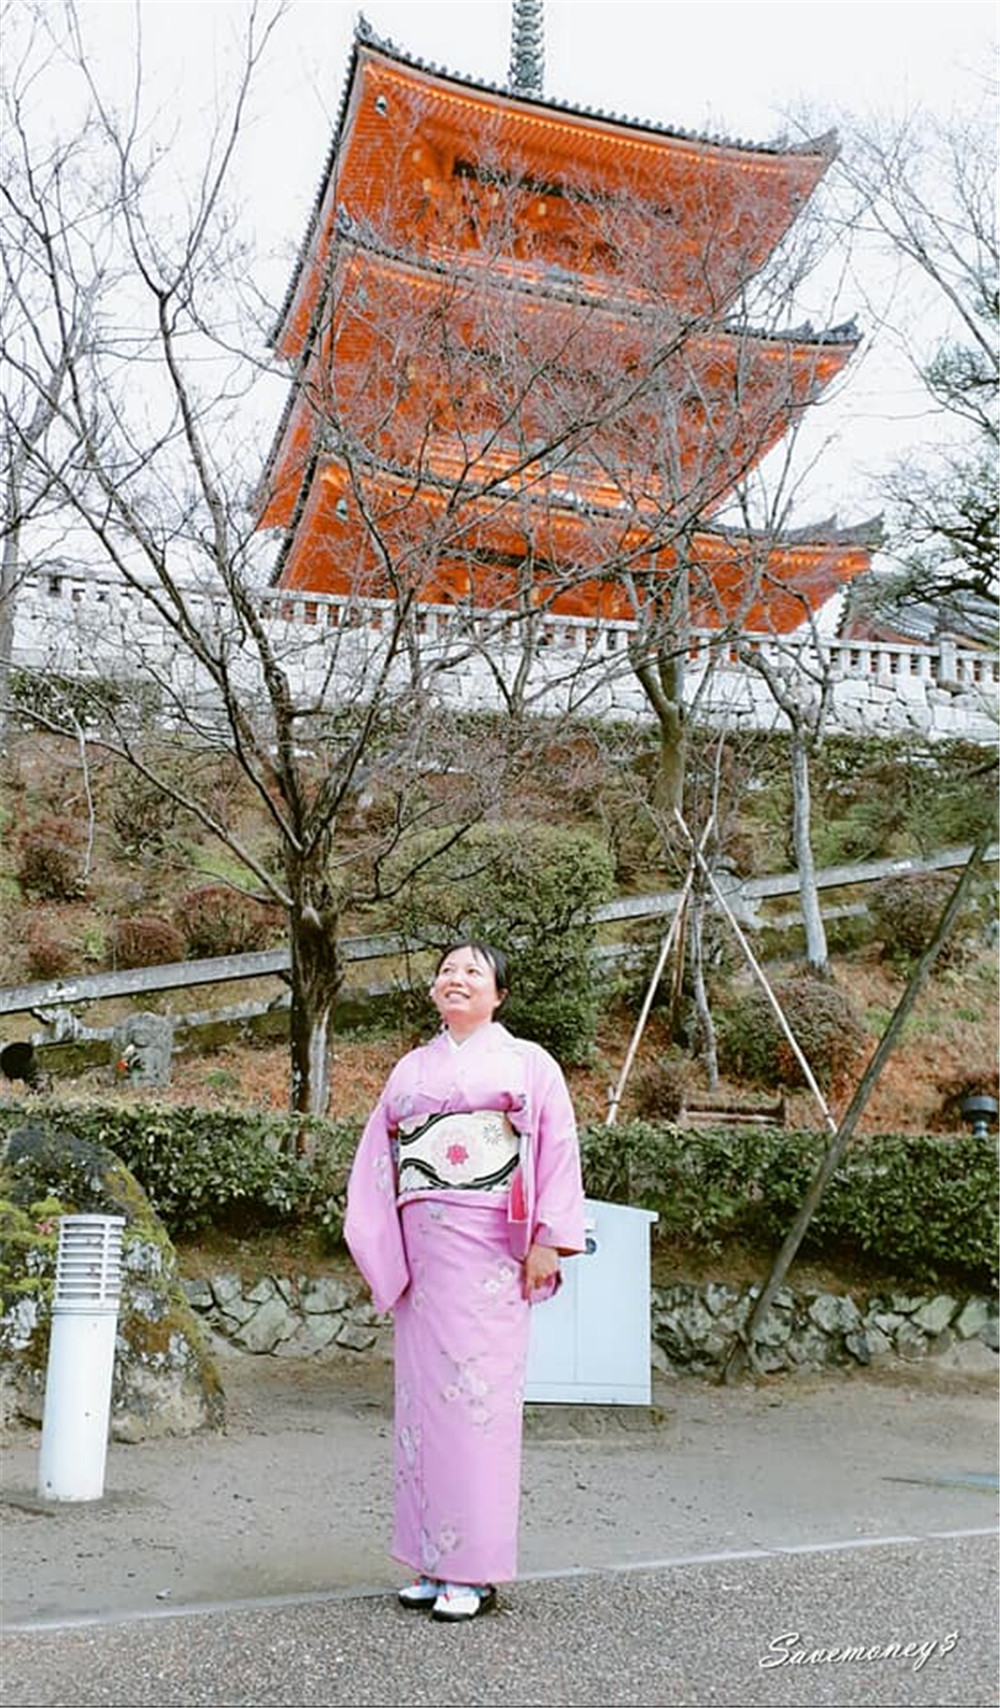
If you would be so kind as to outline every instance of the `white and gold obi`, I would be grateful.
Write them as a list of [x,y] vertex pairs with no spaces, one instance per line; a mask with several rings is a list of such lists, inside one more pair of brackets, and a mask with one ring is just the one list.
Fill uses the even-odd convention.
[[437,1114],[399,1123],[398,1134],[398,1195],[401,1199],[412,1193],[463,1190],[506,1194],[519,1159],[519,1138],[504,1113],[491,1110]]

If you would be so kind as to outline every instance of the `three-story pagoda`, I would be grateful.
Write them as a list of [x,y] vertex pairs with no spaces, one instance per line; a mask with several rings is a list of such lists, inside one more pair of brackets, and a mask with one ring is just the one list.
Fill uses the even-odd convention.
[[712,140],[544,100],[537,63],[514,54],[508,89],[472,82],[406,57],[360,21],[356,32],[339,122],[274,339],[292,374],[288,399],[259,493],[258,526],[283,530],[275,579],[290,589],[501,610],[525,599],[558,613],[623,619],[684,577],[686,622],[787,632],[871,561],[865,530],[779,538],[712,523],[738,486],[843,369],[859,343],[854,329],[749,332],[746,299],[835,156],[832,137],[788,148]]

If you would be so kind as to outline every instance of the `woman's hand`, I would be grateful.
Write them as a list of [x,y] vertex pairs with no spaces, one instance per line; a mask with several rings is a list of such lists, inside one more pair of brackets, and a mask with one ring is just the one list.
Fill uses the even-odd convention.
[[558,1275],[560,1268],[559,1253],[554,1247],[533,1243],[529,1248],[524,1263],[524,1285],[525,1293],[528,1298]]

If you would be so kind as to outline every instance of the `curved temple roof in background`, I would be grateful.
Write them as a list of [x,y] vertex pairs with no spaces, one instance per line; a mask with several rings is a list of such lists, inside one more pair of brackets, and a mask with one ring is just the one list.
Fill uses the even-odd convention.
[[[405,219],[410,209],[395,175],[412,166],[420,180],[450,178],[457,171],[467,182],[484,163],[491,174],[503,163],[490,157],[517,154],[520,178],[530,191],[589,196],[606,182],[612,191],[625,187],[660,204],[695,178],[707,176],[712,188],[701,193],[701,221],[717,221],[720,199],[742,200],[748,219],[754,221],[758,266],[797,215],[838,152],[834,131],[798,144],[749,142],[706,135],[513,92],[492,83],[476,82],[407,55],[377,36],[362,18],[357,28],[337,123],[307,228],[272,338],[285,353],[307,336],[308,311],[302,316],[303,299],[314,302],[318,293],[308,276],[324,263],[340,215],[357,223],[373,216],[372,194],[383,198],[387,184]],[[426,132],[424,159],[406,161],[414,129]]]
[[[399,557],[399,579],[419,601],[505,599],[527,564],[538,567],[538,599],[566,614],[630,615],[624,585],[641,559],[647,593],[685,557],[699,620],[792,628],[841,585],[870,567],[871,541],[835,530],[773,541],[712,528],[711,514],[848,362],[860,340],[855,324],[754,331],[731,320],[735,305],[796,219],[837,153],[833,133],[793,146],[709,137],[543,98],[531,0],[524,0],[523,66],[515,32],[510,88],[474,81],[406,55],[359,20],[332,144],[273,340],[292,368],[289,396],[258,493],[259,525],[286,531],[275,575],[281,585],[321,592],[388,593],[385,548]],[[663,433],[670,431],[674,466],[665,485]]]

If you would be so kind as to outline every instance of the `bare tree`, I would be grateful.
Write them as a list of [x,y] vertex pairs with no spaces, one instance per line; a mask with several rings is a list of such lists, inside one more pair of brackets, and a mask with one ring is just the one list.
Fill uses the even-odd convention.
[[[785,330],[797,266],[766,272],[765,208],[737,195],[739,174],[688,199],[688,231],[651,188],[624,182],[614,197],[560,189],[545,210],[574,265],[555,268],[528,164],[483,151],[434,198],[420,176],[381,179],[382,205],[339,210],[309,298],[295,299],[279,330],[275,356],[290,362],[294,390],[261,481],[257,432],[277,362],[262,352],[250,257],[227,201],[248,92],[276,20],[248,7],[241,74],[195,181],[179,194],[171,158],[143,126],[141,54],[131,109],[113,113],[91,75],[75,12],[68,10],[68,55],[87,94],[86,125],[74,135],[103,220],[96,245],[71,198],[54,203],[39,172],[33,62],[15,67],[10,136],[24,164],[18,193],[3,194],[4,243],[18,259],[19,298],[46,335],[45,360],[24,344],[18,380],[52,410],[46,433],[21,440],[28,480],[58,501],[60,533],[79,563],[106,575],[95,621],[56,638],[75,647],[75,667],[155,685],[161,724],[188,762],[165,769],[154,760],[129,702],[95,710],[90,731],[234,852],[262,893],[285,909],[291,946],[293,1106],[324,1109],[329,1016],[343,976],[339,930],[346,905],[376,900],[410,831],[440,825],[440,847],[491,806],[511,768],[532,763],[532,713],[546,702],[535,672],[551,613],[596,605],[637,624],[629,661],[586,655],[560,670],[562,711],[581,710],[609,669],[634,668],[659,722],[661,745],[657,791],[664,826],[683,782],[684,666],[693,625],[708,615],[721,635],[750,619],[761,588],[750,556],[731,551],[720,576],[702,554],[699,531],[847,360],[853,333],[803,337]],[[250,848],[197,784],[195,754],[231,752],[274,829],[275,859]],[[479,704],[479,695],[509,712],[492,739],[441,731],[441,703]],[[471,780],[459,809],[427,780],[444,761]],[[345,843],[343,829],[364,791],[380,800],[368,834]],[[419,111],[399,161],[422,147]],[[42,726],[71,733],[49,702]],[[276,586],[270,528],[283,530]],[[33,562],[44,560],[45,535],[36,527]]]
[[783,715],[788,728],[792,803],[792,837],[800,907],[805,935],[806,964],[822,974],[828,970],[828,949],[818,890],[811,829],[812,797],[809,760],[821,743],[832,684],[828,658],[811,612],[806,617],[808,640],[790,648],[779,640],[772,643],[742,639],[738,647],[744,666],[762,676],[776,706]]
[[[32,152],[26,149],[26,109],[31,97],[33,60],[51,54],[40,13],[26,11],[22,29],[14,27],[13,8],[5,8],[4,31],[11,70],[3,82],[1,153],[4,207],[19,210],[15,222],[4,220],[4,241],[0,251],[0,314],[3,385],[0,395],[0,446],[2,450],[4,503],[0,557],[0,751],[5,748],[14,622],[18,590],[26,570],[21,544],[26,526],[40,522],[60,506],[60,480],[66,472],[68,452],[63,445],[51,452],[57,466],[50,468],[46,441],[57,422],[71,363],[94,338],[93,311],[97,292],[109,282],[102,247],[110,213],[101,187],[88,178],[85,162],[93,135],[86,120],[70,145],[53,139]],[[72,226],[74,244],[89,251],[89,267],[81,277],[67,277],[53,316],[42,316],[34,289],[38,256],[68,242]]]
[[[111,110],[91,76],[76,14],[68,9],[65,34],[53,41],[34,35],[11,68],[5,92],[6,146],[17,169],[2,186],[2,239],[13,287],[4,305],[4,354],[19,389],[9,419],[17,494],[37,495],[30,511],[22,498],[12,533],[22,573],[51,561],[46,516],[54,512],[61,563],[89,571],[91,596],[61,628],[52,621],[42,673],[78,675],[87,741],[123,759],[236,856],[259,894],[285,910],[290,942],[292,1104],[298,1110],[326,1109],[330,1012],[344,975],[339,933],[345,905],[377,896],[386,855],[411,824],[433,824],[440,807],[426,774],[440,764],[440,735],[416,686],[399,672],[416,588],[401,588],[377,638],[351,626],[318,628],[289,614],[288,602],[267,597],[269,548],[247,503],[258,469],[259,382],[267,375],[252,301],[240,295],[250,264],[225,198],[248,91],[276,20],[249,8],[240,76],[197,180],[184,199],[142,117],[142,58],[137,48],[134,105],[124,115]],[[230,753],[273,829],[274,857],[249,843],[198,779],[201,757]],[[56,53],[74,68],[85,115],[54,155],[41,138],[45,75]],[[474,780],[463,811],[475,818],[488,801],[494,769],[482,743],[463,768]],[[34,704],[36,725],[74,738],[76,720],[51,693]],[[140,714],[139,684],[158,699],[158,741],[150,744]],[[380,813],[356,826],[365,792],[381,794]],[[462,768],[461,741],[451,738],[448,761]]]
[[[959,600],[968,614],[970,594],[984,622],[984,639],[995,633],[998,545],[997,465],[1000,385],[1000,250],[997,233],[997,155],[995,68],[977,106],[943,119],[918,111],[901,121],[885,120],[849,126],[839,170],[850,192],[844,219],[854,238],[881,243],[893,258],[907,287],[892,306],[871,305],[884,324],[884,334],[900,341],[926,391],[930,431],[891,471],[886,486],[888,548],[898,572],[865,591],[889,608],[910,598],[947,605]],[[907,303],[930,302],[943,329],[930,352],[903,310]]]

